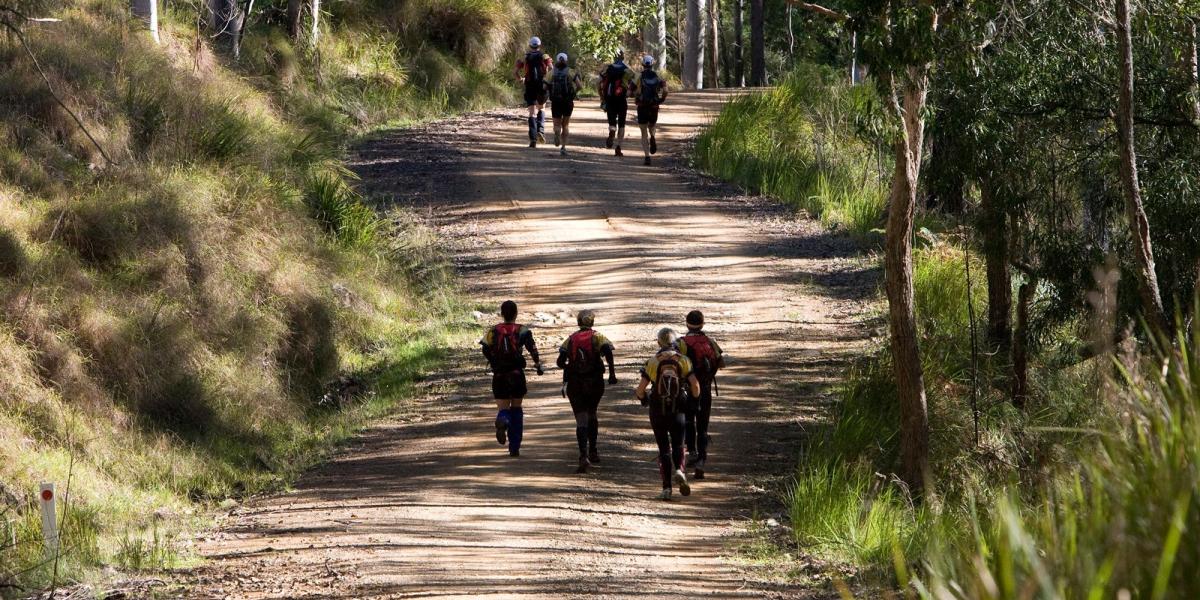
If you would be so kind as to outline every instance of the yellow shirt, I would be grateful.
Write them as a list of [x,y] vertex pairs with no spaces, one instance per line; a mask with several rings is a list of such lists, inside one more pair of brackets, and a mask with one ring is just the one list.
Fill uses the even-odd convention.
[[692,372],[692,365],[690,361],[687,357],[672,349],[668,349],[659,352],[649,359],[645,364],[642,370],[642,375],[646,377],[652,382],[656,380],[658,372],[659,365],[662,360],[673,357],[679,363],[681,370],[681,377],[686,380]]

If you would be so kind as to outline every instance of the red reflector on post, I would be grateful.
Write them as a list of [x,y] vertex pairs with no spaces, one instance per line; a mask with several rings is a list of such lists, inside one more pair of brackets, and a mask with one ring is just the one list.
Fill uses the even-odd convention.
[[41,498],[43,502],[48,502],[53,500],[54,494],[53,490],[47,489],[41,490]]

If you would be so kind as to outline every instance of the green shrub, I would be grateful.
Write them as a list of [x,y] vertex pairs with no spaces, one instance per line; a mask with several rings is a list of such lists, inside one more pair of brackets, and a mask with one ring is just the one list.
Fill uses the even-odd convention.
[[351,248],[372,248],[377,242],[381,223],[374,211],[362,203],[361,199],[346,183],[342,176],[332,173],[317,173],[308,178],[306,200],[313,217],[331,234],[344,245]]

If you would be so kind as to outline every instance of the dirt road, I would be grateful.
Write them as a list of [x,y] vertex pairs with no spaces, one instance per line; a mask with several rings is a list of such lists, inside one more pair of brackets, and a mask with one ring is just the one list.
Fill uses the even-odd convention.
[[[588,475],[575,475],[574,419],[560,392],[561,372],[531,377],[522,455],[511,459],[493,438],[494,407],[483,362],[474,346],[461,348],[410,416],[377,425],[331,463],[306,476],[294,491],[240,507],[219,534],[200,545],[210,564],[202,568],[192,597],[273,598],[637,597],[658,598],[799,596],[817,594],[771,581],[730,558],[756,510],[769,510],[773,500],[762,490],[791,468],[798,440],[818,429],[824,387],[863,341],[864,300],[875,281],[852,243],[763,201],[737,197],[726,187],[701,181],[677,166],[684,141],[725,101],[722,93],[674,94],[662,113],[658,165],[644,168],[634,126],[622,160],[602,148],[606,126],[590,101],[580,101],[570,157],[561,158],[554,147],[526,149],[523,114],[516,109],[450,122],[431,132],[395,132],[360,147],[356,167],[372,197],[411,205],[427,213],[451,243],[468,289],[489,306],[513,297],[550,365],[581,308],[597,310],[597,328],[614,340],[621,382],[610,388],[600,409],[602,463]],[[707,313],[711,333],[732,357],[715,405],[708,479],[695,485],[691,497],[660,502],[654,447],[644,411],[632,398],[638,367],[652,351],[654,332],[664,324],[682,328],[683,314],[695,307]]]

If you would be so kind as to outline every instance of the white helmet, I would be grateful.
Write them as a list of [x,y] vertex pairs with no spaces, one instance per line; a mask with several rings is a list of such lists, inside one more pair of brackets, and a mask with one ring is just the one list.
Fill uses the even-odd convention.
[[619,48],[615,51],[614,58],[615,61],[624,61],[624,54],[623,49]]
[[655,58],[650,55],[645,55],[642,59],[642,63],[644,67],[649,67],[653,66],[655,62]]
[[540,37],[534,36],[529,39],[529,47],[533,49],[537,49],[541,46],[541,42]]
[[566,52],[561,52],[556,57],[556,63],[560,63],[564,64],[568,62],[569,58]]

